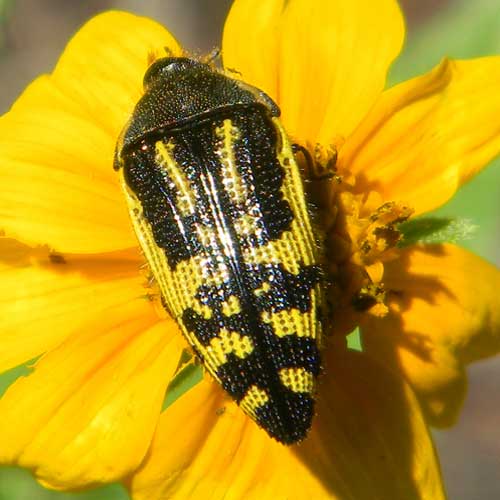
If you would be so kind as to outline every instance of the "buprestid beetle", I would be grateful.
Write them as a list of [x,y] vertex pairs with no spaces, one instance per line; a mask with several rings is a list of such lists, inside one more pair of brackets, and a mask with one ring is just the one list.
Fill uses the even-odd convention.
[[114,168],[119,170],[133,225],[146,259],[159,286],[165,307],[178,323],[188,342],[205,367],[245,412],[279,442],[292,444],[306,437],[313,418],[315,385],[320,369],[321,324],[318,317],[322,299],[321,270],[299,170],[290,142],[279,120],[280,109],[265,93],[214,69],[208,64],[184,57],[165,57],[153,63],[144,76],[144,92],[117,144]]

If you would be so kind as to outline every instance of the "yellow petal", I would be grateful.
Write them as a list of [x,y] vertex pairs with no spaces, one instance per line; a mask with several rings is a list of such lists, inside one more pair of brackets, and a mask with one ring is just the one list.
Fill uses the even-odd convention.
[[29,244],[46,243],[61,252],[92,253],[116,250],[136,245],[122,193],[113,175],[112,160],[114,145],[111,139],[95,125],[58,107],[59,100],[50,98],[55,87],[43,76],[34,82],[20,99],[36,94],[40,101],[53,107],[45,111],[35,107],[11,112],[0,119],[0,174],[2,181],[0,188],[0,228],[9,236]]
[[320,390],[317,414],[309,437],[298,446],[286,447],[273,440],[244,415],[212,382],[204,381],[186,394],[163,414],[148,457],[130,483],[133,500],[157,500],[170,498],[253,499],[342,499],[371,500],[375,498],[422,499],[437,500],[443,498],[440,474],[432,443],[415,398],[403,379],[356,352],[330,356]]
[[115,143],[142,91],[142,79],[148,64],[148,53],[168,47],[174,52],[179,50],[171,35],[155,22],[124,13],[111,12],[96,17],[84,26],[70,42],[52,75],[41,77],[30,85],[8,113],[0,119],[0,228],[9,236],[29,244],[44,243],[62,252],[87,253],[105,252],[134,246],[136,241],[131,230],[125,205],[112,165]]
[[158,323],[149,303],[145,302],[123,307],[86,324],[57,349],[44,356],[36,365],[34,373],[15,382],[0,401],[0,461],[30,468],[41,483],[49,487],[59,489],[74,489],[96,484],[116,481],[136,468],[146,453],[159,415],[167,383],[175,368],[180,352],[174,339],[178,328],[171,321]]
[[77,103],[90,122],[96,123],[107,132],[114,142],[127,121],[135,105],[142,93],[142,81],[152,55],[180,55],[182,51],[177,42],[165,28],[151,19],[117,11],[110,11],[97,16],[84,25],[69,43],[59,61],[52,76],[53,82],[70,98]]
[[[104,254],[91,257],[50,255],[47,249],[26,247],[14,241],[3,238],[0,242],[0,372],[32,359],[60,344],[73,330],[77,329],[89,319],[101,315],[111,307],[121,305],[126,308],[130,303],[144,301],[141,296],[147,292],[143,285],[144,279],[139,273],[140,259],[136,253],[122,253]],[[121,313],[115,309],[119,318]]]
[[401,259],[386,264],[384,280],[389,291],[390,313],[384,318],[370,318],[363,326],[363,342],[366,352],[385,364],[403,372],[418,395],[429,420],[435,426],[450,426],[457,416],[465,395],[466,387],[466,364],[499,353],[500,347],[500,270],[478,257],[451,244],[408,248],[402,252]]
[[263,2],[257,2],[250,0],[237,0],[233,3],[225,23],[223,36],[222,51],[224,66],[229,72],[233,71],[237,72],[233,76],[241,79],[263,90],[270,96],[277,100],[278,94],[278,62],[279,36],[282,25],[281,16],[286,4],[286,0],[267,0]]
[[374,189],[380,192],[385,200],[402,200],[414,208],[417,215],[438,207],[450,199],[459,187],[487,164],[500,150],[500,57],[487,57],[468,61],[445,61],[431,72],[401,84],[385,92],[341,152],[339,166],[352,172],[359,178],[358,190]]
[[384,0],[373,2],[366,0],[327,0],[312,2],[305,0],[277,1],[256,3],[249,0],[236,0],[226,23],[223,48],[225,66],[239,71],[243,79],[266,90],[281,107],[284,124],[288,131],[297,141],[328,144],[336,141],[339,136],[348,136],[370,108],[384,87],[388,67],[400,51],[404,35],[404,25],[399,7],[394,0]]

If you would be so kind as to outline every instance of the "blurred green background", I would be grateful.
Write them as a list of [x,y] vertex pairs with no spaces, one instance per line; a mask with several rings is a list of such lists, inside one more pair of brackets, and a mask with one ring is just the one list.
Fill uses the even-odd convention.
[[[1,76],[0,113],[5,112],[21,91],[35,76],[52,68],[68,39],[84,21],[98,12],[112,8],[118,8],[153,17],[167,26],[185,46],[198,53],[204,53],[219,44],[221,29],[231,0],[133,0],[70,2],[62,0],[0,0],[0,72]],[[498,388],[500,384],[500,358],[473,365],[470,370],[470,389],[460,421],[453,429],[435,433],[447,489],[451,500],[487,500],[500,498],[500,398]],[[391,71],[390,84],[395,83],[428,70],[444,56],[463,58],[500,54],[500,2],[496,0],[406,0],[401,2],[408,21],[406,49]],[[467,217],[479,227],[473,238],[461,244],[500,266],[500,161],[496,160],[491,166],[462,189],[452,201],[438,211],[438,215]],[[12,468],[0,468],[0,500],[126,500],[127,495],[121,486],[115,485],[93,491],[70,494],[52,492],[39,487],[27,472]],[[15,371],[0,377],[0,395],[19,372]]]

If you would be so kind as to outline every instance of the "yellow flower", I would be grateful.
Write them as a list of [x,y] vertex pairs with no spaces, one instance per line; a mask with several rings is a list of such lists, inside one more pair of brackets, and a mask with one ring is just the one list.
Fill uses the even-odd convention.
[[[171,34],[153,21],[114,11],[95,17],[73,37],[53,72],[34,81],[0,121],[0,227],[6,234],[0,241],[1,303],[0,370],[4,371],[40,356],[31,373],[15,382],[0,401],[0,461],[30,468],[41,483],[55,489],[74,489],[125,479],[134,499],[193,498],[354,498],[440,499],[444,496],[438,463],[427,425],[451,425],[464,398],[466,364],[497,352],[500,347],[500,272],[488,263],[454,245],[420,245],[397,249],[398,222],[438,207],[500,151],[500,56],[467,61],[445,61],[430,73],[384,91],[387,70],[403,44],[404,24],[395,0],[288,0],[236,0],[226,23],[223,42],[223,63],[242,79],[266,91],[281,107],[283,124],[294,141],[307,146],[318,162],[326,163],[337,153],[337,178],[310,185],[328,238],[327,257],[334,284],[331,291],[333,334],[327,339],[315,421],[306,441],[288,448],[272,440],[237,408],[208,377],[160,414],[164,395],[185,344],[174,322],[163,314],[144,286],[143,264],[112,164],[115,141],[142,92],[141,82],[152,54],[183,53]],[[345,334],[359,325],[365,349],[357,353],[346,349]]]

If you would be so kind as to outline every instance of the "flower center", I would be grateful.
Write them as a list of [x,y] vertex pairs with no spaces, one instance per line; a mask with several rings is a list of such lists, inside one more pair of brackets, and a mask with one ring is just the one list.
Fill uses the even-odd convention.
[[[335,148],[326,148],[316,144],[312,150],[312,156],[315,164],[311,182],[307,186],[311,199],[318,209],[318,224],[324,232],[325,243],[325,267],[330,283],[327,294],[327,305],[334,332],[349,333],[357,326],[362,314],[371,314],[377,316],[384,316],[388,310],[385,303],[386,295],[383,279],[384,263],[398,257],[397,243],[402,239],[397,226],[411,216],[413,210],[400,202],[383,200],[378,191],[360,192],[356,185],[356,179],[346,171],[336,172],[332,159],[336,157]],[[323,175],[330,168],[330,176]],[[317,172],[323,173],[319,178]]]

